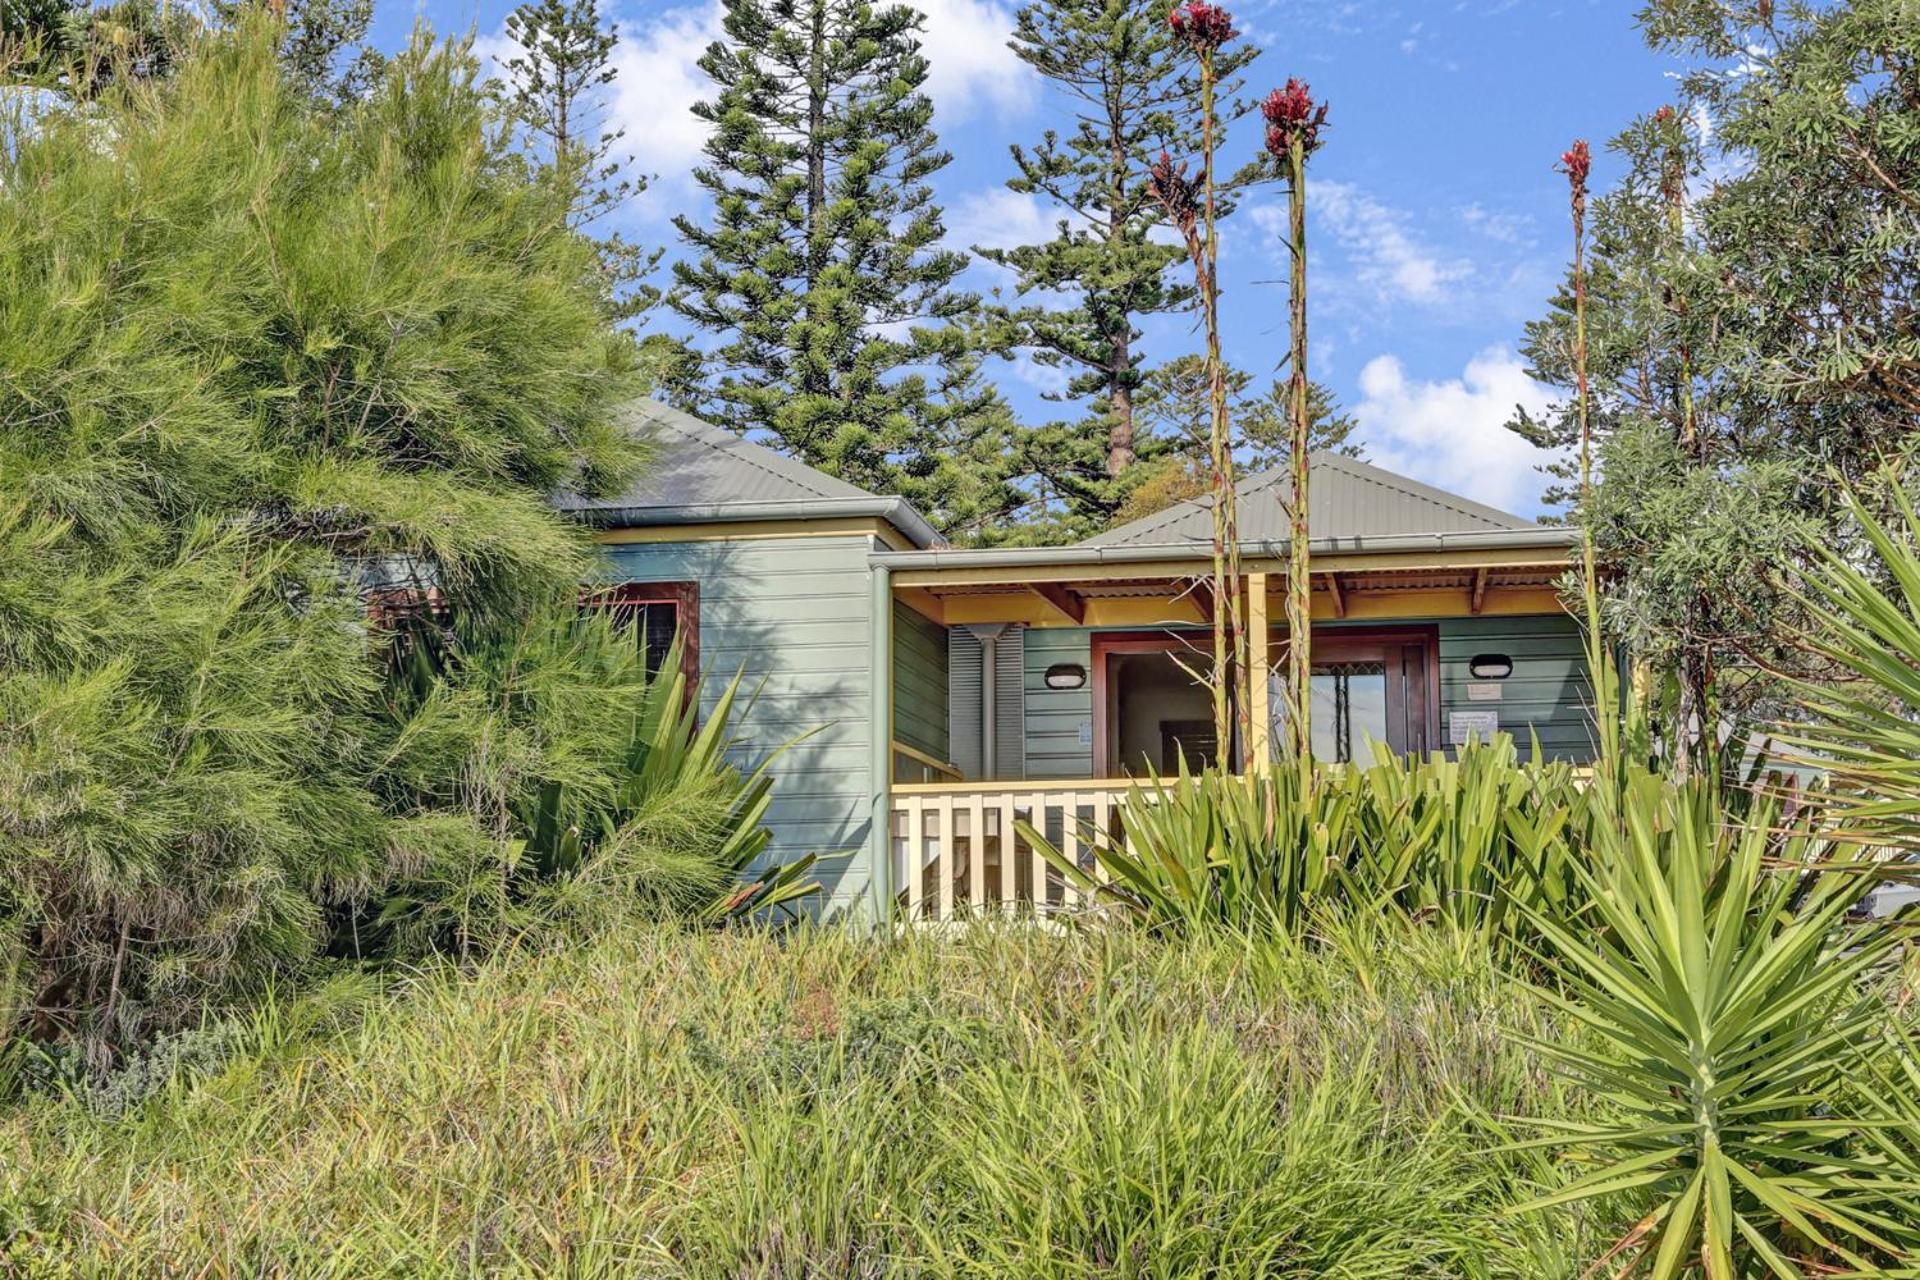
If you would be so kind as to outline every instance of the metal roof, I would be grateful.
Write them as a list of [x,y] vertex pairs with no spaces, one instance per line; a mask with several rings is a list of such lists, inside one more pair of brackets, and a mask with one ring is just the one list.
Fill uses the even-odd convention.
[[727,429],[647,399],[628,406],[622,416],[651,451],[641,479],[630,491],[611,498],[589,499],[571,494],[556,495],[556,505],[601,525],[663,525],[735,520],[803,520],[865,515],[886,520],[919,547],[937,545],[938,535],[904,498],[879,496],[752,442]]
[[[1309,455],[1310,538],[1315,542],[1540,528],[1536,523],[1357,460],[1323,450]],[[1212,498],[1190,500],[1086,539],[1080,546],[1161,546],[1210,543]],[[1237,485],[1239,534],[1245,543],[1283,543],[1290,538],[1291,523],[1287,508],[1292,486],[1287,468],[1277,468],[1245,479]]]

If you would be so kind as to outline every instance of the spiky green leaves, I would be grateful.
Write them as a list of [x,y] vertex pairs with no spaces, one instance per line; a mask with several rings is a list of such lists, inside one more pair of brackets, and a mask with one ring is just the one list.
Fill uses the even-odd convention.
[[1785,822],[1771,801],[1739,817],[1725,810],[1712,782],[1673,785],[1648,776],[1617,793],[1621,824],[1599,823],[1590,857],[1573,863],[1592,914],[1579,926],[1531,906],[1524,910],[1547,941],[1561,986],[1540,993],[1591,1029],[1595,1043],[1535,1044],[1566,1067],[1603,1105],[1594,1121],[1555,1123],[1540,1144],[1575,1153],[1594,1167],[1573,1183],[1534,1202],[1541,1209],[1633,1188],[1656,1196],[1656,1208],[1619,1249],[1629,1268],[1656,1276],[1812,1275],[1814,1263],[1871,1272],[1920,1241],[1885,1192],[1900,1168],[1864,1139],[1878,1121],[1845,1107],[1847,1074],[1885,1023],[1886,1010],[1864,981],[1884,959],[1893,939],[1885,930],[1845,925],[1865,883],[1839,866],[1807,816]]

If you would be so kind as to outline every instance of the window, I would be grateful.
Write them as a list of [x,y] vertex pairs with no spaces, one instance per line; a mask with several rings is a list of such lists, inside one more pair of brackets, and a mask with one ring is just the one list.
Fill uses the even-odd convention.
[[660,583],[629,583],[588,597],[588,606],[610,610],[617,626],[633,635],[636,644],[643,646],[648,677],[660,674],[676,637],[682,639],[681,669],[687,681],[690,697],[697,687],[698,665],[698,585],[687,581]]
[[1337,762],[1372,761],[1372,742],[1389,742],[1387,698],[1388,690],[1387,666],[1383,661],[1313,664],[1311,676],[1310,699],[1310,725],[1315,759]]
[[[1434,710],[1438,704],[1436,639],[1431,629],[1408,627],[1372,632],[1340,628],[1316,629],[1313,639],[1309,706],[1313,755],[1321,761],[1370,763],[1376,741],[1397,753],[1424,754],[1437,736]],[[1287,698],[1284,675],[1284,645],[1280,645],[1269,678],[1272,741],[1283,742],[1286,734]]]

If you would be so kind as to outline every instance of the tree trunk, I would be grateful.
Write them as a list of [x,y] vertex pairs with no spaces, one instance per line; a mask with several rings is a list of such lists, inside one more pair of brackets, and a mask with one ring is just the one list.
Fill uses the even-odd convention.
[[[1136,459],[1134,407],[1131,384],[1131,327],[1123,309],[1116,328],[1108,332],[1108,398],[1110,422],[1106,468],[1110,477],[1119,477]],[[1124,125],[1116,88],[1108,99],[1110,184],[1107,238],[1110,247],[1123,241],[1126,229],[1125,203],[1130,166],[1125,144]]]

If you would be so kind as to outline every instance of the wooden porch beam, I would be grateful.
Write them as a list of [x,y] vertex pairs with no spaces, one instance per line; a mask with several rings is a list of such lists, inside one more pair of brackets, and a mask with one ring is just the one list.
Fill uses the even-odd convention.
[[1470,590],[1469,601],[1470,613],[1477,615],[1482,611],[1491,571],[1483,567],[1476,570],[1473,576]]
[[895,593],[895,598],[936,624],[947,625],[946,609],[941,598],[923,588],[901,587]]
[[1329,573],[1324,577],[1336,617],[1345,618],[1347,611],[1347,604],[1343,586],[1337,573]]
[[1084,598],[1061,584],[1050,582],[1034,582],[1028,584],[1030,589],[1050,605],[1077,625],[1084,623],[1086,614],[1086,602]]

